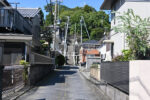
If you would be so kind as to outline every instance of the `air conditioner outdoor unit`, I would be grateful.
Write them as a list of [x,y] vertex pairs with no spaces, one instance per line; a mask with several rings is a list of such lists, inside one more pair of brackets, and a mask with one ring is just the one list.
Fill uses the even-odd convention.
[[101,54],[101,59],[104,60],[106,59],[106,54]]

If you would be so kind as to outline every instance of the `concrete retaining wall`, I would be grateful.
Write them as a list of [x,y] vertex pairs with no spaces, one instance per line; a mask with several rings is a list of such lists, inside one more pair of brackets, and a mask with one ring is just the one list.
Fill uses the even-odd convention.
[[95,79],[99,81],[101,80],[100,77],[100,68],[91,68],[90,71],[90,76]]
[[[129,100],[129,95],[111,86],[107,84],[101,83],[99,86],[99,87],[105,95],[107,95],[110,99],[111,100]],[[145,100],[146,100],[146,99],[145,98]]]
[[89,69],[90,69],[90,68],[94,62],[100,63],[101,61],[102,60],[98,57],[89,57],[87,58],[86,59],[86,68]]
[[[124,74],[124,77],[128,76],[129,78],[129,95],[121,91],[116,88],[114,88],[118,86],[116,83],[115,87],[112,83],[112,85],[106,84],[99,85],[99,86],[103,91],[106,94],[112,99],[110,100],[150,100],[150,69],[150,60],[137,60],[135,61],[130,61],[129,64],[129,71],[128,73],[124,71],[120,74]],[[101,74],[105,76],[105,77],[109,75],[110,78],[108,79],[117,78],[118,76],[118,79],[124,79],[121,77],[123,76],[116,73],[121,73],[117,71],[118,69],[119,71],[121,67],[123,70],[123,65],[119,66],[114,63],[110,63],[107,70],[112,70],[112,69],[115,71],[108,72],[101,70],[101,71],[106,74]],[[114,68],[117,66],[119,67],[117,69],[117,70]],[[117,75],[114,76],[114,74],[117,74]],[[111,76],[110,74],[111,72]]]
[[52,69],[52,65],[48,64],[33,64],[35,65],[31,65],[29,68],[29,84],[30,86],[34,85],[41,80],[49,73],[50,73],[50,72]]
[[127,93],[129,93],[129,62],[105,62],[101,64],[101,79],[108,83],[109,84]]
[[140,61],[130,61],[130,68],[129,66],[130,70],[129,77],[130,81],[129,84],[130,100],[150,100],[150,60],[142,60]]

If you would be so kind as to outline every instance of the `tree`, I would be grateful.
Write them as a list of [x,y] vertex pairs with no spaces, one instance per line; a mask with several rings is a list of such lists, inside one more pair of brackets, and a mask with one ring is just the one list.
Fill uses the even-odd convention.
[[88,5],[85,5],[83,8],[84,12],[88,13],[92,12],[96,12],[96,10]]
[[113,28],[115,31],[116,32],[125,33],[126,35],[126,39],[129,47],[131,51],[131,55],[132,59],[142,59],[146,57],[147,57],[146,53],[149,48],[148,43],[149,32],[148,31],[148,27],[150,27],[150,18],[145,18],[143,19],[139,16],[134,14],[133,10],[132,9],[128,9],[128,11],[123,13],[123,14],[116,17],[118,20],[119,24]]
[[[60,8],[60,18],[61,22],[60,26],[63,30],[65,28],[65,24],[67,21],[67,20],[66,16],[70,16],[70,23],[68,33],[71,35],[73,35],[75,31],[75,23],[77,27],[77,32],[80,36],[81,31],[80,20],[82,15],[84,17],[85,21],[86,25],[87,23],[87,28],[90,34],[90,38],[93,39],[100,40],[103,35],[104,35],[104,31],[106,30],[103,30],[107,27],[108,31],[110,28],[109,16],[104,12],[102,11],[96,11],[94,8],[87,5],[86,5],[83,7],[69,8],[63,5],[61,5]],[[50,22],[51,17],[50,19],[51,14],[49,13],[46,17],[45,23],[46,25],[44,26],[47,26],[53,23],[54,22]],[[86,30],[83,26],[83,40],[88,40],[88,36],[87,35]]]
[[53,30],[49,28],[44,28],[42,31],[43,37],[42,35],[43,41],[44,39],[47,43],[48,41],[48,46],[49,54],[51,54],[50,45],[52,43],[53,39],[52,38]]

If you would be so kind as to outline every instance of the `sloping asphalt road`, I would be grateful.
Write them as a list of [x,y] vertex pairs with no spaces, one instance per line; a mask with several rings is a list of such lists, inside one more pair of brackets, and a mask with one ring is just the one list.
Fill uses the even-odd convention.
[[100,94],[98,94],[90,83],[81,75],[80,76],[80,72],[78,72],[78,67],[64,66],[62,69],[56,70],[51,74],[44,79],[41,83],[31,90],[23,95],[19,98],[17,99],[20,100],[101,100]]

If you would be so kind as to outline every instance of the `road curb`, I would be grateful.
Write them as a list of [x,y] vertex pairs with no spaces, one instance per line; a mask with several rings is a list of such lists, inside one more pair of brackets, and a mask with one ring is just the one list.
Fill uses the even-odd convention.
[[16,100],[21,96],[29,91],[35,87],[30,87],[30,88],[26,90],[22,93],[15,97],[9,100]]
[[95,88],[96,89],[105,97],[108,99],[102,99],[105,100],[110,100],[108,96],[99,88],[97,84],[92,81],[90,77],[89,78],[83,74],[85,72],[79,71],[84,78],[89,82],[92,84],[93,84],[93,85]]

